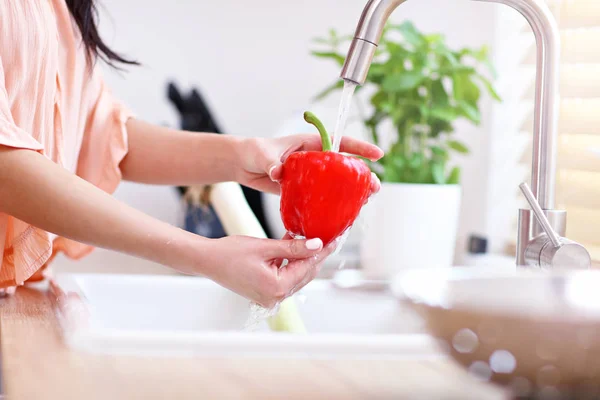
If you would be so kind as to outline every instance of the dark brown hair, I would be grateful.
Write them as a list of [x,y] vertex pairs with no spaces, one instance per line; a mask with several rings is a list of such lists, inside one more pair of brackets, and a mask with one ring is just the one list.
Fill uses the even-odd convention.
[[104,43],[99,34],[97,24],[97,12],[95,0],[66,0],[66,3],[81,33],[83,43],[86,48],[89,64],[92,65],[96,58],[100,58],[113,67],[118,68],[117,63],[129,65],[140,65],[137,61],[128,59],[112,50]]

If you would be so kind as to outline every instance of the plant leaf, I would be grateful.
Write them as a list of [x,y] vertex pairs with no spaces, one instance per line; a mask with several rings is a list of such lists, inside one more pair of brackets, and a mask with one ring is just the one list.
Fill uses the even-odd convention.
[[460,181],[460,169],[457,167],[453,167],[447,179],[447,184],[458,184]]
[[450,148],[458,152],[463,154],[467,154],[469,153],[469,149],[465,145],[458,141],[454,140],[451,140],[447,142],[449,148]]
[[382,87],[385,91],[394,92],[401,92],[416,88],[425,78],[420,71],[405,71],[407,72],[398,73],[386,76],[382,83]]
[[408,166],[412,169],[419,169],[421,166],[423,162],[424,156],[420,153],[413,153],[411,157],[408,162]]
[[426,40],[428,44],[441,44],[445,40],[445,36],[443,34],[437,33],[432,33],[434,34],[423,35],[424,39]]
[[431,100],[434,105],[439,106],[446,107],[449,103],[449,98],[448,94],[445,89],[441,80],[434,80],[431,85]]
[[432,138],[436,138],[443,132],[451,132],[455,131],[451,123],[447,121],[439,119],[434,119],[429,121],[430,126],[431,130],[430,134]]
[[384,165],[383,180],[381,181],[387,182],[391,182],[395,183],[402,182],[402,171],[392,164],[386,163],[385,167]]
[[345,58],[343,55],[333,52],[316,51],[312,51],[311,54],[314,56],[319,58],[332,59],[340,66],[343,66],[345,62]]
[[453,107],[449,106],[442,106],[440,107],[431,107],[429,115],[431,117],[443,120],[443,121],[452,122],[457,119],[459,115]]
[[425,40],[424,36],[417,30],[413,23],[409,21],[406,21],[399,25],[393,25],[391,28],[398,30],[402,35],[407,42],[416,47],[418,47],[424,44]]
[[372,83],[379,84],[381,83],[387,74],[386,71],[386,66],[383,64],[372,64],[370,68],[367,76],[367,80]]
[[455,54],[449,50],[445,48],[441,51],[442,58],[443,57],[451,67],[455,67],[459,65],[459,61]]
[[433,177],[434,182],[438,184],[444,184],[446,180],[445,176],[444,175],[444,168],[443,164],[439,163],[433,163],[431,168],[431,172]]
[[331,43],[330,39],[319,37],[315,37],[317,38],[313,38],[312,41],[313,43],[322,44],[331,44]]
[[453,66],[440,69],[440,73],[445,74],[456,72],[459,72],[467,74],[472,74],[476,73],[476,69],[470,66],[458,64]]
[[481,75],[478,74],[474,76],[481,81],[483,83],[487,90],[494,99],[498,101],[502,101],[501,97],[499,95],[496,91],[491,82],[485,77]]
[[453,92],[455,97],[457,101],[466,101],[475,104],[478,102],[480,95],[480,90],[476,84],[471,80],[471,73],[466,71],[460,71],[453,74],[454,79],[453,82]]
[[477,125],[480,124],[481,120],[481,115],[478,109],[475,107],[463,101],[458,103],[458,107],[461,112],[461,114]]
[[395,154],[392,159],[392,165],[399,170],[401,170],[405,167],[406,163],[405,159],[401,155]]
[[420,168],[416,171],[416,173],[413,178],[416,184],[417,183],[434,183],[432,177],[431,163],[427,162],[424,162]]
[[446,158],[448,154],[446,150],[438,146],[431,146],[430,149],[433,155],[444,158]]

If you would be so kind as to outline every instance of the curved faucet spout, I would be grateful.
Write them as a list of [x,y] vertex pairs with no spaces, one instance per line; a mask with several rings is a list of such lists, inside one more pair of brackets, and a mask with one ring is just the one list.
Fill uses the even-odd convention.
[[523,15],[531,27],[535,37],[537,50],[536,83],[534,111],[533,149],[531,183],[531,189],[542,209],[551,210],[555,205],[556,150],[559,101],[558,97],[559,85],[560,41],[559,31],[555,19],[544,1],[536,0],[474,0],[482,2],[493,2],[508,5]]
[[344,80],[354,82],[360,85],[365,83],[370,65],[383,32],[384,27],[393,11],[401,4],[408,0],[369,0],[362,13],[342,71],[341,76]]

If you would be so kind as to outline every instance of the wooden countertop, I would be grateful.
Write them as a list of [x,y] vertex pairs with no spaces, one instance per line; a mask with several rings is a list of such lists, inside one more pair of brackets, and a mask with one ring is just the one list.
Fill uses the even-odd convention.
[[62,344],[55,315],[56,299],[49,291],[23,287],[12,296],[0,298],[0,339],[2,366],[2,380],[4,393],[9,400],[34,399],[103,399],[277,399],[476,399],[480,400],[505,399],[504,393],[492,386],[478,382],[452,362],[425,360],[387,361],[329,361],[249,359],[155,358],[83,354],[68,349]]

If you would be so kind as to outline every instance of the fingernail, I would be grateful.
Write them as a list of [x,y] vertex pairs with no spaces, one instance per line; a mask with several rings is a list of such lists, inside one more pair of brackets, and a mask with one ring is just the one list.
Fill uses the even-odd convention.
[[270,179],[275,182],[275,179],[273,179],[273,171],[275,170],[276,166],[277,165],[272,165],[268,172],[268,174]]
[[373,172],[370,174],[372,175],[372,179],[375,180],[375,181],[380,183],[380,181],[377,175]]
[[311,239],[306,242],[305,244],[307,249],[310,250],[316,250],[320,249],[322,245],[322,241],[318,238],[314,238],[316,239]]

